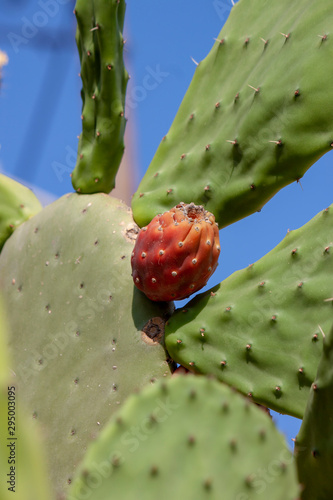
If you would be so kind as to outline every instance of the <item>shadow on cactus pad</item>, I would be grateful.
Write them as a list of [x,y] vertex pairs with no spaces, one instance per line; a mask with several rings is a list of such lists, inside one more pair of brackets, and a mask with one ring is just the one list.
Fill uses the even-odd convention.
[[142,340],[142,329],[151,318],[158,317],[162,321],[172,311],[173,304],[155,304],[135,289],[131,276],[130,259],[137,228],[133,222],[130,210],[123,203],[104,194],[82,195],[74,193],[64,196],[44,209],[41,213],[20,226],[5,244],[0,259],[0,285],[4,293],[12,335],[9,343],[20,401],[30,410],[30,415],[39,421],[49,450],[48,463],[54,486],[60,498],[65,492],[89,442],[98,435],[110,417],[128,395],[159,378],[169,377],[171,370],[163,345],[159,342],[149,343]]

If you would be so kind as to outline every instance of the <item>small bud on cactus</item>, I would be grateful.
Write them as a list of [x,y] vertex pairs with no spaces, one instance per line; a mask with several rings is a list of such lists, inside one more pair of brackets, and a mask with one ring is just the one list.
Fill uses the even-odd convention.
[[213,214],[205,210],[203,206],[197,206],[193,203],[187,204],[182,202],[167,212],[155,216],[149,224],[140,230],[132,256],[132,274],[135,285],[153,301],[167,301],[178,300],[186,298],[203,287],[216,269],[220,248],[218,227]]

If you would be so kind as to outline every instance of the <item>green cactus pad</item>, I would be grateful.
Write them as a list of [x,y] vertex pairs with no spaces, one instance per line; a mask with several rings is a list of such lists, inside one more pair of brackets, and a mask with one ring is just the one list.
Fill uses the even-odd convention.
[[42,208],[41,204],[31,190],[12,179],[0,173],[0,250],[1,250],[5,242],[17,227],[23,222],[39,212]]
[[162,213],[181,201],[202,204],[214,214],[221,228],[258,210],[281,188],[300,179],[312,164],[332,147],[333,88],[328,82],[333,80],[333,41],[331,34],[333,11],[329,2],[306,0],[301,2],[258,0],[240,0],[233,8],[228,19],[210,53],[198,66],[192,81],[169,131],[162,141],[132,201],[134,218],[140,226],[146,225],[158,213]]
[[158,383],[143,390],[141,394],[131,396],[105,429],[96,442],[92,444],[80,468],[80,472],[73,484],[68,500],[78,500],[87,496],[92,500],[110,500],[118,497],[124,500],[135,500],[139,498],[167,500],[171,497],[186,500],[218,499],[253,500],[262,497],[279,500],[283,498],[293,500],[297,497],[298,488],[294,463],[284,439],[278,432],[267,414],[228,387],[213,380],[189,375],[176,377],[166,383]]
[[49,455],[49,467],[55,489],[60,496],[65,492],[89,441],[96,436],[127,395],[156,379],[170,375],[170,367],[163,345],[153,335],[163,333],[163,316],[170,312],[172,303],[154,304],[134,287],[131,276],[130,260],[137,229],[132,219],[130,210],[123,203],[104,194],[82,195],[73,193],[64,196],[44,209],[41,213],[20,226],[6,243],[0,257],[0,286],[4,293],[11,330],[10,347],[20,400],[42,426]]
[[333,422],[332,418],[333,412],[333,327],[324,340],[323,351],[316,377],[311,389],[306,411],[304,417],[303,422],[296,440],[295,449],[300,483],[303,485],[302,500],[331,500],[333,496],[332,474],[333,466]]
[[125,11],[125,0],[77,0],[75,10],[77,21],[77,43],[81,64],[82,89],[81,93],[83,105],[82,114],[82,132],[79,139],[77,163],[72,175],[72,183],[77,192],[84,193],[109,192],[114,188],[116,175],[124,150],[124,132],[125,128],[124,105],[128,75],[123,62],[123,48],[124,42],[122,34]]
[[166,346],[173,359],[184,366],[199,373],[212,374],[246,394],[252,396],[255,401],[278,411],[298,417],[303,415],[311,384],[315,376],[322,349],[322,342],[318,324],[325,328],[332,324],[333,317],[332,298],[333,294],[333,204],[300,229],[289,232],[280,244],[268,254],[247,268],[236,272],[210,291],[197,296],[182,309],[177,310],[168,322],[166,329]]
[[38,426],[24,412],[20,400],[22,395],[17,392],[13,375],[9,370],[9,359],[7,346],[8,328],[3,305],[0,300],[0,444],[0,469],[1,473],[0,490],[0,499],[5,500],[48,500],[55,498],[51,495],[50,486],[47,480],[47,473],[44,460],[44,454],[40,438]]

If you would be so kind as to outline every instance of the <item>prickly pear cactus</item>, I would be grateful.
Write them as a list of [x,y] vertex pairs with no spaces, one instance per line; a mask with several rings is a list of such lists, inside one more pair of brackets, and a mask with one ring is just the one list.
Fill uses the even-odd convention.
[[[173,299],[184,298],[203,286],[218,264],[219,242],[215,216],[223,227],[259,209],[283,186],[300,179],[313,162],[332,147],[333,77],[331,33],[333,12],[329,1],[239,0],[208,57],[200,63],[169,133],[165,136],[133,200],[134,219],[143,227],[134,250],[138,229],[127,206],[103,193],[110,191],[123,153],[124,101],[128,76],[122,61],[125,0],[77,0],[75,10],[78,25],[77,40],[81,63],[83,111],[77,162],[72,178],[75,190],[39,212],[40,204],[19,186],[0,175],[0,290],[4,296],[9,325],[10,378],[0,325],[0,443],[5,442],[9,391],[19,394],[19,404],[29,409],[28,419],[20,415],[20,475],[18,499],[49,500],[48,486],[42,479],[49,475],[56,500],[165,499],[171,497],[192,500],[229,498],[237,500],[276,499],[328,500],[332,498],[332,355],[333,331],[323,343],[321,333],[332,325],[333,204],[302,228],[292,232],[269,254],[174,312]],[[299,489],[293,457],[269,417],[254,402],[299,417],[306,416],[296,442]],[[33,441],[37,427],[49,454],[45,463]],[[195,373],[171,378],[176,362],[189,369]],[[0,470],[7,468],[5,452],[0,448]],[[0,497],[9,498],[7,489],[0,483]],[[175,206],[172,211],[153,217]]]
[[314,499],[323,500],[330,500],[332,497],[332,484],[331,475],[333,468],[333,422],[332,418],[333,412],[333,327],[330,332],[328,330],[323,343],[323,351],[316,377],[312,385],[310,394],[303,422],[295,444],[295,451],[298,468],[299,480],[302,486],[302,500],[310,500]]
[[158,340],[162,337],[164,317],[172,310],[172,304],[154,304],[134,287],[130,273],[130,259],[137,230],[132,220],[130,211],[123,203],[104,194],[80,195],[73,193],[64,196],[18,228],[4,246],[0,260],[0,286],[4,293],[11,330],[9,345],[13,363],[11,368],[16,373],[15,384],[20,395],[20,402],[30,409],[30,415],[40,423],[47,448],[53,452],[49,454],[49,470],[54,486],[60,498],[66,490],[90,440],[97,436],[112,414],[130,393],[157,379],[169,377],[170,369],[163,345]]
[[4,308],[1,299],[0,304],[0,440],[1,444],[0,451],[0,469],[2,477],[0,484],[0,496],[2,500],[12,500],[13,496],[17,500],[53,500],[54,496],[52,495],[48,478],[48,472],[45,466],[45,451],[42,447],[39,428],[24,411],[18,399],[22,397],[17,392],[14,380],[9,368],[10,364],[7,345],[9,332]]
[[115,498],[134,500],[143,496],[146,500],[177,498],[186,500],[219,499],[259,499],[264,491],[266,498],[279,500],[284,499],[294,500],[299,490],[293,460],[284,440],[267,414],[240,395],[213,380],[189,375],[176,377],[166,383],[158,383],[143,390],[141,394],[131,396],[123,407],[113,418],[98,439],[89,449],[71,489],[68,500],[77,500],[88,495],[91,500],[107,500]]
[[228,19],[210,53],[198,66],[192,81],[169,131],[163,139],[133,199],[132,205],[134,218],[140,226],[146,225],[156,214],[169,209],[180,201],[202,204],[214,214],[221,228],[258,210],[282,187],[300,179],[311,165],[321,156],[332,148],[333,87],[323,84],[333,79],[333,47],[329,35],[333,21],[333,13],[330,2],[324,0],[282,1],[253,0],[250,7],[247,1],[241,0],[233,8]]
[[0,173],[0,251],[8,238],[19,225],[23,222],[39,212],[42,208],[41,204],[31,190],[12,179]]
[[183,299],[202,288],[214,272],[217,266],[220,249],[218,226],[212,213],[207,212],[202,206],[181,203],[169,211],[155,217],[148,225],[140,230],[131,259],[133,280],[135,285],[146,294],[149,299],[156,301],[167,301]]
[[75,12],[77,20],[77,44],[81,61],[82,95],[83,106],[82,113],[82,131],[79,141],[77,163],[72,175],[72,182],[75,189],[81,193],[109,192],[114,188],[116,175],[124,150],[124,142],[123,138],[125,128],[124,105],[128,76],[123,64],[123,50],[124,40],[122,34],[126,4],[124,0],[77,0],[75,7]]
[[198,373],[212,374],[246,394],[250,395],[256,401],[280,412],[302,418],[311,385],[315,376],[322,349],[322,341],[318,324],[327,329],[333,320],[332,298],[333,294],[332,270],[333,228],[333,204],[298,230],[290,231],[278,246],[257,262],[245,269],[235,273],[213,289],[197,296],[169,319],[166,330],[166,343],[169,353],[177,362]]

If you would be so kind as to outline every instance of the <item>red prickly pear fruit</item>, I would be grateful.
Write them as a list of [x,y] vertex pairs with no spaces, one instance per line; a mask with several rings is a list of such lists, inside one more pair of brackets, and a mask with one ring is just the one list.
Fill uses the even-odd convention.
[[212,213],[206,211],[203,206],[197,206],[193,203],[187,204],[182,202],[169,211],[155,216],[149,224],[141,229],[138,235],[131,260],[133,281],[137,288],[144,292],[148,298],[154,301],[168,301],[184,299],[200,289],[204,286],[217,267],[220,248],[218,226]]

